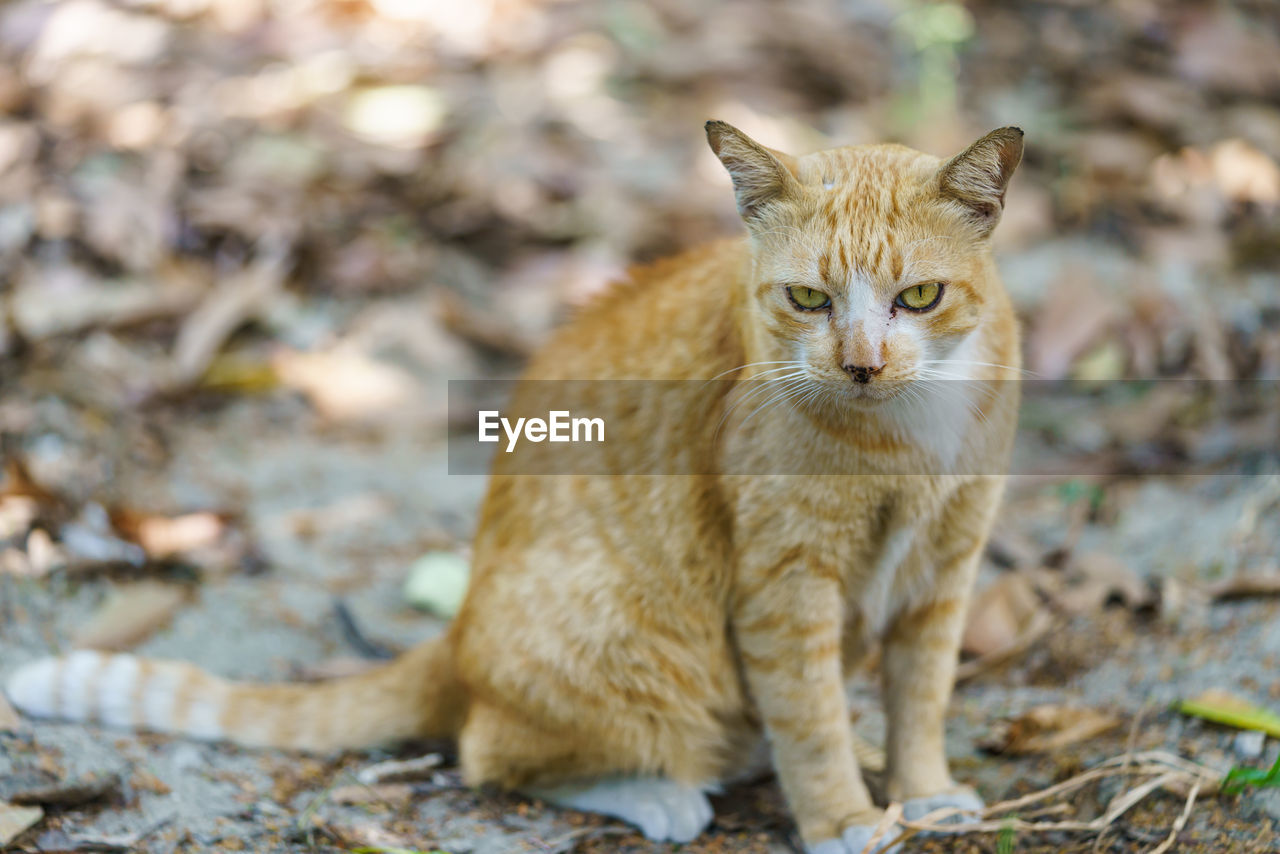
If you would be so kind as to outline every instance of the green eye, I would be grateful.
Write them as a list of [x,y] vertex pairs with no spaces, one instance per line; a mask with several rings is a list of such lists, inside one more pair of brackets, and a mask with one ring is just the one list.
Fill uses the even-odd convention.
[[895,300],[895,304],[913,311],[921,312],[930,310],[936,306],[941,298],[943,287],[941,283],[928,283],[911,286],[900,293]]
[[830,298],[828,294],[805,286],[789,286],[786,291],[794,304],[801,309],[810,311],[825,308],[830,305]]

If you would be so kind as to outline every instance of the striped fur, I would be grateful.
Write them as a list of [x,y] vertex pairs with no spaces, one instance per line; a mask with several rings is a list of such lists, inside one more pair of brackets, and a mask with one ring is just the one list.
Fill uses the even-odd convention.
[[81,650],[64,657],[42,659],[19,668],[8,680],[4,689],[15,706],[30,716],[100,723],[111,727],[178,734],[205,740],[227,740],[250,746],[272,746],[313,751],[366,747],[421,736],[454,736],[460,724],[460,689],[453,683],[447,643],[438,641],[427,643],[387,666],[353,677],[315,684],[260,685],[223,680],[187,663],[144,659],[130,655]]
[[[527,475],[543,445],[523,444],[498,457],[478,522],[471,589],[448,634],[369,674],[320,684],[260,686],[226,681],[186,665],[83,652],[22,667],[6,686],[16,705],[30,714],[312,750],[361,746],[419,735],[456,735],[466,780],[564,794],[564,801],[640,821],[631,797],[646,797],[644,827],[685,840],[707,819],[702,789],[743,772],[763,735],[806,844],[814,851],[847,851],[882,815],[861,780],[842,681],[873,645],[882,642],[889,794],[913,806],[974,801],[949,778],[941,737],[961,625],[979,553],[995,517],[1016,417],[1019,352],[1017,325],[986,243],[1022,148],[1020,131],[998,130],[948,162],[897,146],[853,146],[795,158],[762,147],[727,125],[711,123],[707,134],[733,179],[749,234],[643,268],[587,306],[534,357],[527,378],[595,383],[521,383],[511,410],[567,409],[603,418],[620,441],[574,448],[578,462],[597,470],[656,472],[623,476]],[[894,296],[916,284],[946,283],[936,308],[917,313],[898,306]],[[830,295],[827,308],[805,311],[787,295],[795,284]],[[635,385],[609,380],[699,380]]]

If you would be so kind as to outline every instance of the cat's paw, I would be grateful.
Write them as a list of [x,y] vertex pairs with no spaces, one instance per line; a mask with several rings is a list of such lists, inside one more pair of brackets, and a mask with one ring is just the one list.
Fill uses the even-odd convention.
[[634,825],[650,840],[683,843],[693,840],[711,823],[713,810],[705,794],[700,789],[661,778],[642,778],[610,778],[584,784],[532,789],[526,789],[525,793],[564,807],[609,815]]
[[946,808],[955,808],[966,812],[953,814],[941,819],[942,824],[965,824],[980,821],[980,811],[984,809],[985,804],[972,788],[965,786],[957,786],[951,790],[931,796],[907,800],[903,804],[903,818],[908,821],[918,821],[934,811]]
[[868,845],[877,831],[877,825],[854,825],[846,828],[839,838],[828,839],[806,847],[806,854],[872,854],[900,854],[901,846],[893,843],[903,830],[898,824],[888,826],[872,848],[868,849]]

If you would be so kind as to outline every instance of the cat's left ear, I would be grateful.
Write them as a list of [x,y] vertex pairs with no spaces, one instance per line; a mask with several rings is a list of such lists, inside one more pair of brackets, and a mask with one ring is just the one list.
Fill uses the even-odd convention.
[[705,126],[709,145],[728,171],[733,183],[739,212],[749,226],[758,223],[772,206],[796,196],[800,193],[800,185],[794,173],[796,168],[794,158],[761,145],[736,128],[722,121],[708,121]]
[[939,172],[939,188],[943,197],[959,204],[966,219],[975,225],[982,237],[989,235],[998,222],[1003,211],[1005,194],[1009,182],[1022,157],[1024,132],[1016,127],[1006,127],[995,130],[983,137],[943,165]]

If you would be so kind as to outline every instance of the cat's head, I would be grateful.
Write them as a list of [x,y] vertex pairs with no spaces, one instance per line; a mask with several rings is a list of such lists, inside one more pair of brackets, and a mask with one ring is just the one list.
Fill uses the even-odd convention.
[[795,375],[860,403],[872,404],[899,396],[917,380],[971,377],[965,366],[981,360],[980,331],[995,313],[1008,311],[991,261],[989,238],[1002,213],[1006,188],[1023,152],[1023,131],[1009,126],[992,132],[947,161],[897,145],[853,146],[794,157],[766,148],[727,124],[713,121],[706,126],[710,146],[731,174],[740,212],[749,230],[753,267],[746,301],[757,332],[753,358],[777,363],[761,367],[777,378]]

